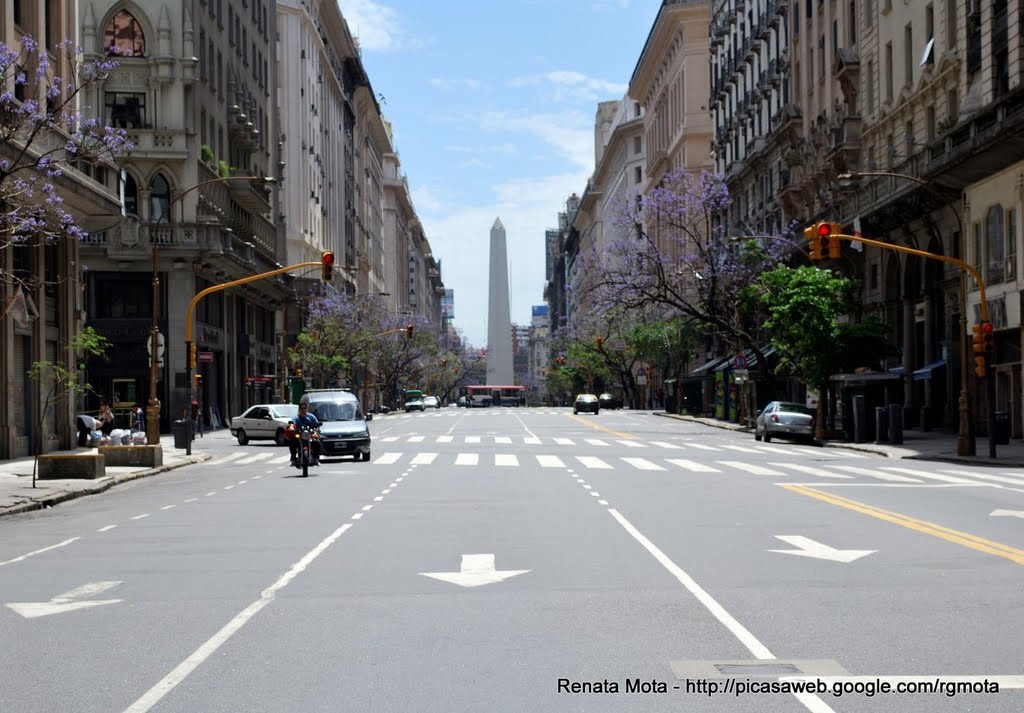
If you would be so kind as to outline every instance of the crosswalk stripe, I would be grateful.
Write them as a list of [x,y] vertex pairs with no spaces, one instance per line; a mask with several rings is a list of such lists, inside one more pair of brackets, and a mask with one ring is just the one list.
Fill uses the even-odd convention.
[[872,469],[855,466],[835,465],[834,468],[848,472],[894,482],[899,482],[920,483],[921,481],[917,479],[894,474],[885,473]]
[[541,440],[536,437],[531,436],[524,438],[524,445],[541,445]]
[[568,438],[556,437],[554,439],[556,444],[563,445],[575,445],[573,440]]
[[606,447],[610,444],[600,439],[585,438],[585,442],[595,446]]
[[577,460],[586,467],[590,469],[612,469],[612,466],[606,463],[599,458],[590,456],[576,456]]
[[623,440],[618,440],[615,442],[626,447],[639,448],[643,448],[647,445],[635,441]]
[[495,444],[511,444],[511,438],[506,436],[495,436],[494,440]]
[[748,453],[759,453],[755,448],[747,446],[727,444],[724,444],[723,447],[724,448],[741,452]]
[[739,461],[718,461],[718,463],[724,465],[748,472],[755,475],[786,476],[781,472],[760,466]]
[[692,448],[696,448],[702,450],[713,451],[717,451],[721,448],[698,443],[687,442],[685,445]]
[[519,464],[518,458],[512,454],[495,454],[495,466],[518,466]]
[[622,460],[640,470],[657,471],[662,471],[666,469],[644,458],[632,457],[622,457]]
[[437,455],[437,453],[423,452],[418,454],[412,459],[411,464],[418,465],[428,465],[433,462]]
[[[858,453],[848,449],[807,448],[801,447],[796,447],[791,450],[801,453],[816,456],[855,458],[865,458],[869,456]],[[841,450],[843,452],[832,452]]]
[[537,455],[536,457],[539,463],[543,467],[553,467],[562,468],[566,467],[565,465],[559,457],[554,455]]
[[651,441],[652,445],[658,446],[663,448],[674,449],[682,449],[682,446],[662,441]]
[[227,463],[243,457],[246,454],[242,453],[233,453],[218,459],[212,460],[206,463],[206,465],[217,465]]
[[271,459],[268,463],[273,464],[282,464],[289,463],[291,459],[290,453],[286,455],[280,456],[276,458]]
[[768,464],[780,468],[786,468],[796,471],[820,477],[840,479],[852,479],[854,476],[836,473],[816,467],[792,463],[785,463],[773,462]]
[[902,473],[902,474],[951,483],[964,484],[977,482],[963,478],[949,475],[943,475],[919,470],[897,467],[882,467],[881,469],[887,472]]
[[442,435],[437,437],[436,442],[441,443],[449,443],[453,441],[453,436],[449,435]]
[[994,475],[975,473],[967,471],[951,470],[944,470],[940,472],[956,475],[965,476],[972,478],[976,478],[988,481],[1011,484],[1017,486],[1024,486],[1024,477],[1019,476],[1015,477],[1011,475]]
[[410,436],[407,440],[407,442],[412,443],[418,443],[424,441],[425,436],[420,435],[418,436]]
[[397,436],[386,436],[388,437],[383,437],[379,439],[382,442],[393,442],[397,441],[399,437]]
[[757,451],[764,452],[780,454],[791,454],[793,453],[789,450],[774,446],[760,445],[754,447]]
[[459,453],[456,458],[455,465],[465,465],[474,466],[478,464],[479,454],[473,453]]
[[480,444],[481,440],[480,436],[465,436],[465,443],[470,444]]
[[401,458],[403,454],[399,452],[386,452],[376,457],[373,462],[377,465],[389,465],[395,463]]
[[259,453],[242,459],[237,461],[236,465],[241,465],[253,463],[263,460],[267,459],[273,456],[275,454],[268,452],[263,453]]
[[695,472],[700,472],[717,473],[722,471],[705,464],[690,460],[684,459],[666,459],[668,462],[690,471]]

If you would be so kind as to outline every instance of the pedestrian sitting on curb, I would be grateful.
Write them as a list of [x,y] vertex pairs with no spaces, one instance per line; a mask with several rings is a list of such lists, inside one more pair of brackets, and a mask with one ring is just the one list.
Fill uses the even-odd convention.
[[98,425],[96,419],[90,415],[82,414],[76,417],[77,434],[78,432],[77,443],[77,447],[88,447],[91,434],[96,430]]

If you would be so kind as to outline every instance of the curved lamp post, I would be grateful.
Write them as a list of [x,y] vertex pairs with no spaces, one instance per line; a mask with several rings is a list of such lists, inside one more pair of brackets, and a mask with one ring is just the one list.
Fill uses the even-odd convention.
[[[960,328],[961,388],[958,401],[959,423],[957,446],[957,456],[975,456],[976,448],[970,409],[968,389],[968,366],[966,319],[966,277],[965,270],[961,269],[959,278]],[[949,201],[926,180],[912,175],[882,171],[841,173],[836,179],[842,181],[853,181],[860,178],[879,177],[901,178],[917,183],[945,204]],[[966,235],[959,211],[950,203],[960,234],[960,246],[961,256],[965,256]],[[994,458],[994,444],[989,446]]]
[[[153,242],[152,291],[152,316],[150,336],[150,396],[146,411],[147,445],[157,445],[160,441],[160,432],[159,423],[161,412],[161,405],[157,397],[158,327],[158,290],[159,286],[158,267],[158,244]],[[209,184],[237,180],[258,182],[268,184],[275,183],[279,180],[273,177],[243,176],[231,176],[205,180],[177,193],[167,203],[157,221],[159,224],[169,213],[172,205],[191,192]]]

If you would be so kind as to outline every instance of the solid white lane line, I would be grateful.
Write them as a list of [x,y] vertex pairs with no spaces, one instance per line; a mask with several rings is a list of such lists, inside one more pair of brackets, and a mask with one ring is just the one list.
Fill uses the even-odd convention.
[[[80,539],[80,535],[64,540],[56,544],[39,549],[0,563],[1,566],[22,561],[31,556],[52,550],[72,543]],[[100,528],[100,532],[116,527],[116,525],[111,525],[104,528]]]
[[572,439],[561,437],[555,437],[554,440],[556,444],[561,445],[576,445]]
[[453,436],[449,435],[442,435],[437,437],[436,442],[441,443],[449,443],[453,441]]
[[[771,660],[777,657],[720,604],[688,574],[677,565],[615,509],[607,510],[633,538],[638,542],[674,577],[731,633],[759,660]],[[814,694],[794,694],[812,713],[835,713],[828,705]]]
[[524,445],[541,445],[541,441],[540,438],[534,436],[524,437]]
[[412,443],[418,443],[424,441],[425,436],[420,435],[416,436],[412,436],[408,437],[407,442]]
[[665,459],[669,462],[680,467],[693,472],[720,473],[721,471],[705,464],[686,459]]
[[603,447],[607,447],[609,444],[601,439],[591,438],[585,438],[584,441],[589,444],[596,446]]
[[756,475],[785,476],[784,473],[753,464],[749,464],[741,461],[718,461],[719,464],[724,465]]
[[566,467],[563,461],[558,456],[552,455],[537,455],[536,457],[541,467],[551,467],[562,468]]
[[646,444],[634,441],[626,440],[616,440],[616,443],[626,447],[635,448],[645,448]]
[[661,471],[666,470],[661,466],[656,464],[644,458],[630,457],[622,457],[621,459],[625,462],[640,470],[655,471]]
[[124,713],[145,713],[154,707],[163,697],[169,693],[200,665],[212,655],[254,616],[275,599],[278,592],[282,590],[351,527],[351,523],[347,523],[336,530],[300,559],[274,583],[262,592],[259,598],[238,614],[153,687],[126,709]]
[[431,453],[428,452],[424,453],[419,453],[412,459],[411,464],[414,465],[428,465],[433,462],[437,455],[437,453]]
[[576,456],[577,460],[586,467],[590,469],[612,469],[612,466],[606,463],[599,458],[590,456]]
[[495,444],[511,444],[511,438],[506,436],[495,436],[494,440]]
[[920,480],[899,475],[884,473],[874,469],[855,466],[835,465],[833,468],[861,475],[865,475],[883,480],[895,482],[920,483]]
[[387,452],[382,454],[374,459],[374,463],[378,465],[387,465],[395,463],[401,458],[403,454],[399,452]]
[[652,441],[651,444],[657,446],[664,448],[673,449],[682,449],[682,446],[662,441]]
[[518,458],[512,454],[495,454],[495,466],[518,466],[519,464]]
[[819,468],[800,464],[776,462],[767,464],[772,466],[796,471],[821,477],[840,479],[853,479],[851,475],[840,474]]
[[459,453],[456,458],[455,465],[459,465],[474,466],[478,465],[479,454],[473,453]]
[[466,436],[464,440],[466,444],[478,444],[482,441],[480,436]]

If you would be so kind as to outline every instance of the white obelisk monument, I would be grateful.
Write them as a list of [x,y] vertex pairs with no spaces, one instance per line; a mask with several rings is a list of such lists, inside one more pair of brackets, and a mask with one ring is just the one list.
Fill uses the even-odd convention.
[[505,228],[497,217],[490,232],[488,332],[486,385],[514,385],[512,343],[509,298],[509,283]]

